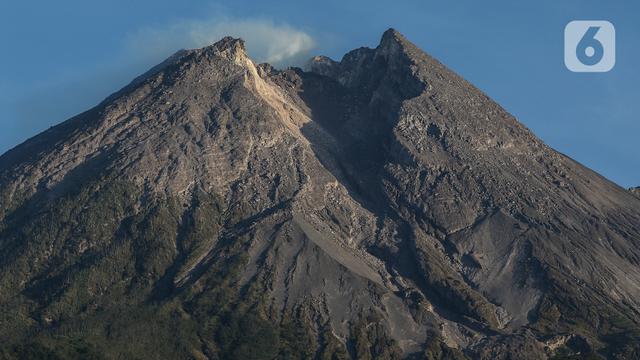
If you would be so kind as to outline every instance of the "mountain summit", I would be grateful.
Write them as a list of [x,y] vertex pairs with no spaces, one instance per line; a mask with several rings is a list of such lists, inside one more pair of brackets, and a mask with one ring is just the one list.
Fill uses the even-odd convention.
[[40,134],[0,157],[0,317],[1,358],[81,358],[264,359],[284,358],[356,359],[543,359],[575,356],[631,360],[640,357],[640,199],[571,159],[551,149],[487,96],[390,28],[375,49],[360,48],[347,53],[340,62],[319,55],[310,60],[306,69],[277,70],[266,64],[255,64],[246,54],[243,41],[227,37],[206,48],[178,52],[94,108]]

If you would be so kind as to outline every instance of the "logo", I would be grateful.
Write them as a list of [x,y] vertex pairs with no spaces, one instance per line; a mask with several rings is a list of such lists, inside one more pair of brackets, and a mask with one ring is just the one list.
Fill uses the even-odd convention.
[[608,72],[615,66],[615,29],[612,23],[605,21],[572,21],[565,26],[564,39],[564,59],[566,67],[573,72]]

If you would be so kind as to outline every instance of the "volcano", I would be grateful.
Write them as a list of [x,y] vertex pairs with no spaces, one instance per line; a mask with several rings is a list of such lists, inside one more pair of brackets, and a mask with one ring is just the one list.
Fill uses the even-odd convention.
[[640,359],[640,198],[548,146],[489,97],[390,28],[375,48],[360,48],[347,53],[340,62],[319,55],[311,59],[305,69],[278,70],[267,64],[257,64],[248,57],[242,40],[228,37],[206,48],[178,52],[96,106],[28,140],[0,157],[0,358],[255,359]]

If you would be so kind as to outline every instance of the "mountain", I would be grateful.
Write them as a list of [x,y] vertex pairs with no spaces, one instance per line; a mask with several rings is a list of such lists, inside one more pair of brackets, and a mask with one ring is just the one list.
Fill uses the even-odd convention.
[[640,196],[640,187],[636,187],[634,188],[630,188],[629,191],[637,196]]
[[0,338],[3,345],[0,358],[325,359],[579,359],[636,359],[640,357],[640,198],[549,147],[490,98],[390,28],[375,49],[361,48],[351,51],[339,62],[321,56],[311,59],[306,69],[278,70],[248,59],[242,40],[227,37],[203,49],[181,51],[91,109],[23,143],[0,157]]

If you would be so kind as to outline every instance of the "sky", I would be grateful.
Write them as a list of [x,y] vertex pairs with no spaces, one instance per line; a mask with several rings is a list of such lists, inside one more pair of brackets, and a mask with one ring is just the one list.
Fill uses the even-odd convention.
[[[270,61],[281,67],[302,64],[309,56],[323,54],[339,60],[348,50],[362,46],[375,47],[383,31],[392,27],[478,87],[503,106],[549,145],[625,187],[640,185],[640,2],[633,0],[589,0],[487,1],[467,0],[447,1],[374,1],[370,0],[274,1],[236,0],[232,2],[144,0],[82,0],[0,1],[0,154],[44,130],[93,106],[143,72],[179,49],[204,46],[227,34],[245,38],[249,54],[258,61]],[[607,20],[616,27],[616,65],[611,71],[604,73],[573,73],[564,64],[564,27],[572,20]]]

